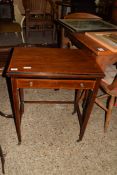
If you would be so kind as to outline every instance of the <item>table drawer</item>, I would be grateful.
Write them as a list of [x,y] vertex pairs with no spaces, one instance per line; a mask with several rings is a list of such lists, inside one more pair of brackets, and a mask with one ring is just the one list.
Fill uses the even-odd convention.
[[16,81],[18,89],[19,88],[60,88],[75,89],[92,89],[94,87],[95,83],[95,81],[91,80],[57,80],[45,79],[47,80],[43,79],[17,79]]

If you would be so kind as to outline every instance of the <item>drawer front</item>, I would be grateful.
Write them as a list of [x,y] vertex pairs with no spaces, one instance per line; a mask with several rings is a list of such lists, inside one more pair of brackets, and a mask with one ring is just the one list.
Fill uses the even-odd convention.
[[43,79],[17,79],[16,81],[18,89],[19,88],[53,88],[51,89],[56,88],[61,88],[65,89],[63,88],[72,89],[93,89],[95,84],[95,81],[93,80],[55,80],[45,79],[47,80]]

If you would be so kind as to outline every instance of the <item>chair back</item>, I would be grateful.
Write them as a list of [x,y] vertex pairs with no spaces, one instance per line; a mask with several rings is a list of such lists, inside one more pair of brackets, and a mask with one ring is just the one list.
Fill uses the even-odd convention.
[[22,3],[24,7],[25,11],[28,10],[30,11],[30,13],[38,14],[42,13],[43,14],[49,10],[49,1],[47,0],[22,0]]
[[54,35],[55,30],[54,19],[54,10],[53,1],[51,0],[22,0],[22,3],[24,7],[26,19],[26,37],[27,43],[30,35],[31,30],[32,31],[38,31],[43,32],[43,36],[44,36],[46,31],[51,31],[52,35],[52,40],[53,39],[55,34]]

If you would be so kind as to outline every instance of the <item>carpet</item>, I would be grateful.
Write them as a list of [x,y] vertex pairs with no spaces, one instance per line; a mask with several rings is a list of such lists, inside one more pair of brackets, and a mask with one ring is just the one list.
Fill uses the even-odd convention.
[[[5,171],[6,175],[73,175],[117,175],[117,168],[116,164],[117,160],[117,117],[116,112],[117,108],[114,106],[111,122],[107,133],[104,133],[103,127],[104,121],[104,112],[97,106],[95,104],[83,139],[81,142],[77,142],[79,131],[79,126],[78,122],[77,115],[72,115],[73,109],[73,105],[67,104],[57,105],[59,104],[25,104],[25,111],[23,116],[21,125],[22,137],[22,145],[17,145],[18,142],[13,119],[7,119],[0,116],[0,144],[4,153],[6,154],[5,161]],[[74,95],[74,91],[68,90],[58,90],[60,91],[37,89],[25,89],[25,95],[26,99],[39,99],[43,100],[46,99],[52,100],[54,99],[65,100],[73,99]],[[0,98],[1,96],[0,106],[1,110],[6,113],[11,113],[10,103],[9,101],[5,78],[1,77],[0,80]],[[1,171],[1,163],[0,166],[0,174],[2,174]]]

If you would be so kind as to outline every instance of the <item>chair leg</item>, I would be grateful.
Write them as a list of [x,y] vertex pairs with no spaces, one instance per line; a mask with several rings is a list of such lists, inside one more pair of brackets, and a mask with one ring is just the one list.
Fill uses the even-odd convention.
[[115,97],[113,96],[112,95],[109,102],[108,109],[106,115],[104,127],[104,131],[106,132],[110,122],[112,112],[113,104],[114,106]]
[[19,91],[20,104],[20,109],[21,117],[24,112],[24,93],[22,88],[20,88]]

